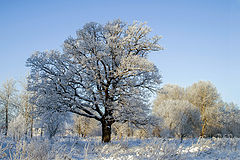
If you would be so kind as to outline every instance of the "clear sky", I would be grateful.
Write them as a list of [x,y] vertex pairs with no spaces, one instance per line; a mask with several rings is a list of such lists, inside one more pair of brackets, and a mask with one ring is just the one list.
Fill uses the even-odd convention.
[[109,21],[119,18],[126,22],[131,23],[135,20],[147,22],[152,29],[153,34],[163,35],[163,39],[159,42],[166,50],[154,54],[149,57],[159,68],[163,76],[163,84],[170,83],[177,84],[183,86],[188,86],[200,80],[210,80],[217,88],[224,100],[228,102],[232,101],[240,105],[240,11],[240,0],[117,0],[31,0],[0,0],[0,83],[10,78],[21,79],[26,75],[28,69],[25,66],[26,59],[35,51],[42,51],[50,49],[56,49],[60,50],[64,40],[70,35],[74,36],[76,30],[80,28],[86,23],[94,21],[104,24]]

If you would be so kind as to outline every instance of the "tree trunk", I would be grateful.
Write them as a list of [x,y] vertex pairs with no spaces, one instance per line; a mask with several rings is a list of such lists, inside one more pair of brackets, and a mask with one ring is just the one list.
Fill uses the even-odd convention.
[[30,128],[30,136],[32,139],[33,135],[33,117],[31,117],[31,121],[30,125],[31,123]]
[[205,129],[207,120],[205,116],[206,116],[205,113],[206,108],[204,105],[201,109],[202,123],[203,123],[202,126],[201,132],[200,136],[203,137],[205,134]]
[[5,127],[6,131],[5,129],[5,134],[7,137],[8,127],[8,102],[5,107],[5,115],[6,113],[5,118]]
[[201,136],[202,138],[205,134],[205,133],[207,122],[206,118],[204,118],[202,128],[200,137]]
[[104,120],[102,122],[102,142],[106,143],[111,141],[111,123],[109,123]]

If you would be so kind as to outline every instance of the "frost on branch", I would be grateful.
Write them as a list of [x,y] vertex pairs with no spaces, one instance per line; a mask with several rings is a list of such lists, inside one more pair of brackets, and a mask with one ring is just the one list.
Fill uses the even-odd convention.
[[132,75],[137,75],[137,74],[139,70],[143,71],[148,72],[154,71],[154,64],[149,61],[145,58],[139,57],[141,56],[133,55],[129,55],[126,57],[124,57],[121,59],[120,66],[117,68],[116,77],[119,76],[124,76],[124,75],[128,76],[129,74]]

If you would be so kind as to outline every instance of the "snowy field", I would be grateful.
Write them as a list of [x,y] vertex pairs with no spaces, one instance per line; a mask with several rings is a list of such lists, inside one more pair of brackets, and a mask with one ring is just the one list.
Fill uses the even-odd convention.
[[228,138],[184,139],[182,143],[177,139],[169,139],[159,138],[143,139],[145,140],[131,138],[120,140],[114,140],[110,143],[106,144],[102,144],[100,138],[78,138],[66,137],[64,138],[56,138],[50,141],[41,139],[32,139],[31,141],[23,140],[16,142],[8,138],[1,138],[0,147],[0,159],[20,159],[24,160],[28,159],[35,160],[63,159],[70,160],[79,160],[81,159],[96,160],[100,159],[105,160],[119,160],[123,159],[136,160],[173,159],[200,159],[198,160],[209,159],[214,160],[240,159],[240,138]]

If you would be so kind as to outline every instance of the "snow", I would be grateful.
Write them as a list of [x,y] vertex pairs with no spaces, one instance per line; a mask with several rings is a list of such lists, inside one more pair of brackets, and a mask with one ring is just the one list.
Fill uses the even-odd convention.
[[[217,138],[185,139],[182,142],[178,139],[156,138],[143,139],[129,138],[120,141],[114,140],[110,143],[101,143],[101,138],[99,137],[86,138],[74,137],[56,137],[50,141],[42,139],[41,137],[35,138],[31,140],[23,140],[15,143],[12,139],[2,137],[0,140],[0,145],[3,149],[8,143],[9,148],[4,151],[0,150],[0,159],[9,159],[9,152],[16,159],[29,159],[41,157],[41,159],[68,159],[79,160],[83,159],[94,160],[100,159],[101,160],[142,160],[165,159],[193,159],[200,160],[204,159],[208,160],[217,159],[240,159],[240,138]],[[4,156],[3,152],[7,153]]]

